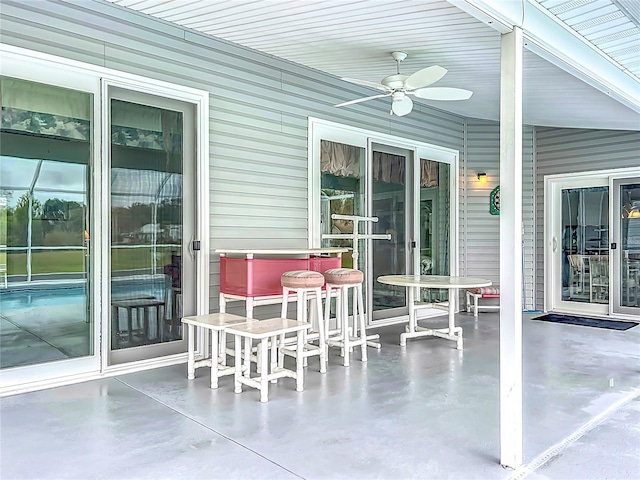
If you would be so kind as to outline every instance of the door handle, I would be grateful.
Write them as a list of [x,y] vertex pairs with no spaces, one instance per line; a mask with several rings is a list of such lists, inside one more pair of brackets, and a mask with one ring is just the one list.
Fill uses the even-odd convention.
[[554,236],[552,239],[552,250],[554,253],[557,252],[558,242],[557,243],[557,238]]

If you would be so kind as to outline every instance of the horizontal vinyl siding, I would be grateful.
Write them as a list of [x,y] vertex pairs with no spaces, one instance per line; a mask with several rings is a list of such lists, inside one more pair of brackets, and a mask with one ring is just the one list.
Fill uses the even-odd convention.
[[[465,271],[468,276],[488,278],[495,283],[500,283],[500,216],[491,215],[489,209],[489,199],[491,191],[500,183],[500,128],[498,123],[481,120],[468,119],[466,129],[466,151],[467,157],[465,179],[466,216],[465,223],[466,262]],[[534,304],[533,298],[534,290],[534,240],[533,153],[533,129],[525,125],[523,132],[522,186],[523,190],[522,204],[522,217],[524,226],[523,247],[523,300],[525,309],[532,309]],[[479,185],[477,178],[477,172],[485,172],[487,176],[487,184]]]
[[[307,123],[310,116],[459,150],[463,150],[463,120],[457,116],[416,104],[412,114],[402,118],[389,116],[389,99],[374,100],[353,107],[333,108],[336,103],[371,94],[368,90],[311,69],[185,29],[111,4],[95,1],[52,1],[24,2],[3,0],[0,21],[0,40],[4,43],[208,91],[210,95],[210,232],[211,248],[255,248],[308,247],[307,221],[308,181]],[[210,302],[211,310],[217,310],[219,286],[219,259],[211,253]]]
[[566,174],[632,167],[640,167],[640,132],[633,131],[567,129],[557,129],[537,127],[536,132],[536,257],[536,307],[541,310],[544,306],[544,179],[548,175]]

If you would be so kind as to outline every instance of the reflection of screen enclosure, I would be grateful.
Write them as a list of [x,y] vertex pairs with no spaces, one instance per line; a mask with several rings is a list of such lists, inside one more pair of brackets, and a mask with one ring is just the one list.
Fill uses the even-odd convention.
[[93,350],[93,326],[88,298],[91,290],[89,269],[90,241],[89,222],[90,174],[92,154],[92,94],[6,77],[1,77],[0,82],[2,105],[2,121],[0,135],[0,288],[4,288],[0,301],[0,310],[6,322],[2,323],[0,354],[2,368],[35,364],[91,355]]

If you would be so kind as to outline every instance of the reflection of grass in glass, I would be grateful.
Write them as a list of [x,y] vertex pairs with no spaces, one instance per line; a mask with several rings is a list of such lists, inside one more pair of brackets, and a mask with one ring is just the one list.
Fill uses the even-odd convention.
[[[87,258],[82,250],[55,250],[51,251],[32,251],[32,274],[57,273],[80,273],[85,271],[85,262]],[[147,268],[151,268],[151,247],[131,249],[118,249],[112,252],[112,270],[116,271]],[[8,253],[7,258],[7,270],[9,275],[26,275],[26,252]],[[165,247],[157,248],[156,256],[158,269],[171,262],[171,250]]]

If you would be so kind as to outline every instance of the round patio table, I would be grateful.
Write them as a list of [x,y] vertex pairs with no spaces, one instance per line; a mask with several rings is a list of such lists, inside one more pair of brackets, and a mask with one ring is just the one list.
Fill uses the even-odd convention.
[[[406,287],[407,291],[407,302],[409,309],[409,324],[400,337],[400,345],[405,347],[407,338],[414,338],[426,336],[434,336],[455,341],[458,350],[463,349],[462,328],[455,326],[455,304],[452,300],[457,290],[469,288],[490,286],[492,282],[487,279],[472,277],[426,275],[385,275],[377,278],[378,282],[385,284]],[[416,294],[421,288],[430,289],[447,289],[449,293],[448,308],[448,327],[439,329],[426,328],[417,326],[416,309],[435,306],[429,303],[416,302],[415,298],[420,298]]]

